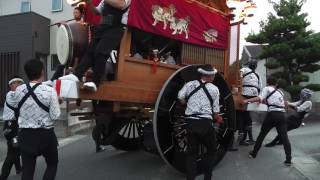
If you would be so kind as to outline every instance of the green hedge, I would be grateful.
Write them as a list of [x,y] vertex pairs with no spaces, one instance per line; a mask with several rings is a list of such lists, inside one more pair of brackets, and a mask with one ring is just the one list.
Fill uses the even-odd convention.
[[309,84],[305,86],[305,87],[310,89],[314,91],[320,91],[320,84]]

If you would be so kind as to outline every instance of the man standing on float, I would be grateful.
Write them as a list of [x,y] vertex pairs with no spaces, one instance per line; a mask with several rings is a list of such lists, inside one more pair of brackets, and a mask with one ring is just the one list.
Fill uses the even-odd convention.
[[80,63],[76,68],[74,73],[66,76],[75,76],[79,79],[81,79],[85,72],[92,66],[94,73],[92,88],[96,91],[96,85],[99,85],[102,77],[105,73],[107,59],[110,57],[110,53],[118,47],[124,31],[125,21],[126,17],[122,16],[126,13],[131,2],[131,0],[102,0],[96,8],[93,4],[92,0],[86,0],[89,9],[93,12],[102,16],[100,25],[92,30],[92,40],[89,46],[88,51],[83,58]]

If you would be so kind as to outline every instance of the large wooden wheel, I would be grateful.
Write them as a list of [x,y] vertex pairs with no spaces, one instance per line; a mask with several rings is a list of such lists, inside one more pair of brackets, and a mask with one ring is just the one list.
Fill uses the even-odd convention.
[[[153,121],[154,136],[157,148],[160,155],[165,162],[176,169],[181,172],[185,172],[185,152],[187,148],[186,143],[186,133],[185,126],[187,122],[184,118],[180,118],[184,115],[184,109],[177,101],[177,96],[178,92],[186,82],[193,80],[199,79],[199,74],[197,71],[199,65],[193,65],[184,67],[176,71],[166,82],[160,92],[156,103]],[[231,142],[235,126],[235,109],[232,95],[227,84],[221,75],[217,74],[213,83],[220,89],[220,100],[221,110],[220,115],[224,118],[224,123],[220,125],[216,125],[215,129],[217,133],[217,152],[215,160],[215,165],[223,158]],[[201,163],[201,158],[206,150],[200,146],[199,149],[199,166]]]

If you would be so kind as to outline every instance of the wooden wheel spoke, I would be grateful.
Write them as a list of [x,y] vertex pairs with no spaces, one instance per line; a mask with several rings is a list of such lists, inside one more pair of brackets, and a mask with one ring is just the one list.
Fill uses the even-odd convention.
[[127,123],[125,126],[124,125],[121,129],[118,134],[123,137],[126,138],[133,139],[141,137],[140,127],[140,123],[138,122],[131,122]]
[[133,123],[131,122],[130,121],[129,126],[127,133],[127,136],[125,137],[130,138],[131,133],[130,135],[132,126]]
[[232,97],[232,93],[230,93],[224,97],[224,100],[226,100],[231,97]]
[[126,124],[125,127],[122,128],[119,133],[123,138],[125,134],[127,130],[127,129],[129,126],[129,124]]
[[140,131],[140,122],[134,123],[135,126],[134,127],[134,137],[140,137],[141,136]]
[[133,134],[132,138],[135,138],[136,136],[137,123],[133,123],[132,136]]
[[171,150],[172,148],[173,150],[174,145],[172,145],[168,147],[164,152],[164,154],[165,154]]

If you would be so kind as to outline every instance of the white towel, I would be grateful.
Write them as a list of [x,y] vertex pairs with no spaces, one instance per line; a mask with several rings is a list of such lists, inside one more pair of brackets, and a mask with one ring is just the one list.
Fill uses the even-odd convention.
[[79,79],[77,78],[78,77],[73,74],[68,74],[70,75],[66,75],[59,78],[61,80],[69,80],[77,82],[79,82]]
[[[61,82],[60,90],[56,90],[58,91],[60,91],[59,96],[65,98],[79,98],[79,90],[78,83],[73,80],[70,80],[62,79]],[[54,84],[54,88],[56,89],[56,85],[57,81],[55,81]]]

